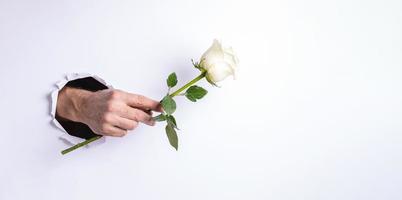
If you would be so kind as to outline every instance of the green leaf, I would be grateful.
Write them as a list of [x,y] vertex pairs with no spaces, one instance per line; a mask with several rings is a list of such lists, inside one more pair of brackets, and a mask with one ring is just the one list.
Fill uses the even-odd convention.
[[168,124],[165,128],[166,132],[170,145],[174,147],[176,150],[177,152],[178,148],[178,139],[177,134],[172,125],[170,124]]
[[196,98],[188,94],[186,94],[187,99],[188,99],[193,102],[196,102],[198,100]]
[[204,89],[204,88],[194,85],[187,89],[186,93],[186,97],[191,101],[195,102],[198,100],[196,99],[200,99],[202,98],[207,94],[207,90]]
[[168,76],[167,83],[168,87],[170,88],[174,87],[177,83],[178,82],[177,78],[176,73],[172,73]]
[[189,94],[197,99],[201,99],[202,98],[207,94],[207,90],[206,90],[203,88],[196,85],[195,85],[191,86],[191,87],[187,89],[186,93]]
[[166,119],[166,115],[162,114],[161,114],[159,115],[158,115],[152,118],[155,119],[153,120],[160,122],[161,121],[165,121]]
[[178,129],[177,126],[176,120],[175,119],[173,115],[170,115],[166,117],[167,123],[172,125],[174,127],[172,128]]
[[167,115],[170,115],[174,113],[176,109],[176,103],[173,99],[173,98],[168,95],[167,95],[162,99],[161,104],[162,106],[164,111],[165,111]]

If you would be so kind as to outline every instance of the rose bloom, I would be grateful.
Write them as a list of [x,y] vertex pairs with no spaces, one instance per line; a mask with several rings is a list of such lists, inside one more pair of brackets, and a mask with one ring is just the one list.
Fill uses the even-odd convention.
[[212,45],[202,56],[200,60],[200,68],[206,70],[206,77],[209,82],[215,83],[223,80],[230,76],[234,77],[238,66],[238,59],[231,47],[223,47],[221,43],[215,39]]

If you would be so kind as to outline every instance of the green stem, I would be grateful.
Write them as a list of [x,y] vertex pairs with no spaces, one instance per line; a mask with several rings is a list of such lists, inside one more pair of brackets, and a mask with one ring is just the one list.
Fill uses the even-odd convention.
[[76,149],[86,145],[97,140],[101,138],[103,136],[96,136],[94,137],[89,139],[75,145],[71,147],[66,149],[61,152],[63,155],[75,150]]
[[[201,74],[186,84],[171,94],[169,95],[172,97],[176,96],[189,87],[198,81],[205,77],[206,73],[204,70]],[[103,136],[96,136],[94,137],[89,139],[75,145],[71,147],[66,149],[61,152],[63,155],[68,153],[88,144],[97,140],[101,138]]]
[[181,93],[181,92],[189,87],[195,83],[203,78],[204,78],[206,73],[204,72],[201,73],[201,74],[183,86],[171,94],[170,93],[170,97],[173,97]]

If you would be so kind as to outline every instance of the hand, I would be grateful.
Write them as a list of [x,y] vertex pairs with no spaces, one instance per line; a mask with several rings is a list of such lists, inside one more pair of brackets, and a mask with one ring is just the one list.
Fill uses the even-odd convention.
[[59,93],[56,112],[58,116],[74,121],[85,123],[96,133],[101,135],[121,137],[127,134],[127,130],[132,130],[136,128],[140,122],[152,126],[156,123],[155,122],[152,117],[152,110],[161,112],[161,107],[158,101],[153,100],[143,96],[129,93],[120,90],[112,89],[101,90],[96,92],[92,92],[80,89],[65,87]]

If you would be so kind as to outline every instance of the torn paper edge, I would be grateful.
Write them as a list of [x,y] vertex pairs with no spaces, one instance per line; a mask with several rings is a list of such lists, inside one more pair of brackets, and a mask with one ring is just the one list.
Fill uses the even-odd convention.
[[[70,135],[67,132],[56,119],[56,111],[58,96],[59,91],[70,81],[83,78],[90,77],[91,77],[103,84],[109,88],[113,88],[112,86],[107,84],[103,79],[95,75],[92,75],[88,73],[72,73],[74,74],[69,74],[65,76],[65,78],[59,81],[55,84],[56,88],[52,91],[51,96],[51,109],[52,123],[61,130],[64,132],[60,132],[59,137],[62,141],[67,141],[72,144],[76,144],[85,141],[85,139],[84,139]],[[86,146],[91,146],[105,142],[105,137],[101,137],[103,138],[96,140],[96,141],[89,144]]]

